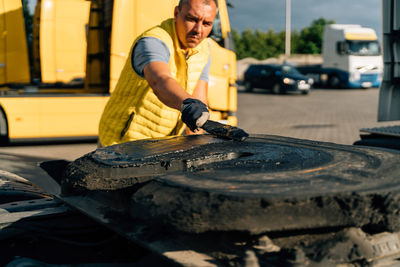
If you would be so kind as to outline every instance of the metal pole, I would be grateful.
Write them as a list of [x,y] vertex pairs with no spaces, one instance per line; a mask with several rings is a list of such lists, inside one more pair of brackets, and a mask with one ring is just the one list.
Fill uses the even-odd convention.
[[286,56],[290,56],[291,48],[290,44],[291,40],[291,0],[286,0],[286,28],[285,47],[285,54]]

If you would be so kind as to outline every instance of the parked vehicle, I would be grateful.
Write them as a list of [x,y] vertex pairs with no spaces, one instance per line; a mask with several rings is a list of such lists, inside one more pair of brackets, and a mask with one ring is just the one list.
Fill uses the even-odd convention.
[[278,94],[286,93],[290,91],[299,92],[303,94],[308,94],[310,90],[313,81],[302,74],[294,67],[286,64],[282,65],[274,64],[264,64],[262,65],[251,65],[247,70],[244,75],[244,82],[245,90],[249,92],[255,88],[270,89],[273,93]]
[[[4,33],[0,39],[0,141],[17,141],[41,139],[96,139],[100,117],[107,101],[116,84],[134,39],[145,30],[172,16],[174,7],[178,4],[178,0],[161,1],[157,0],[140,0],[135,1],[115,0],[90,1],[82,0],[37,0],[33,26],[32,49],[28,49],[21,0],[0,1],[0,32]],[[208,100],[212,120],[237,125],[236,110],[237,105],[236,88],[236,55],[229,49],[233,47],[231,40],[229,19],[225,0],[218,0],[218,12],[210,42],[210,51],[213,59],[210,69],[210,82]]]
[[376,33],[373,29],[364,27],[359,25],[335,24],[325,25],[324,29],[322,51],[323,63],[319,65],[305,66],[298,66],[298,70],[308,77],[314,79],[315,85],[319,87],[342,88],[362,88],[379,87],[382,81],[383,69],[383,64],[380,46]]

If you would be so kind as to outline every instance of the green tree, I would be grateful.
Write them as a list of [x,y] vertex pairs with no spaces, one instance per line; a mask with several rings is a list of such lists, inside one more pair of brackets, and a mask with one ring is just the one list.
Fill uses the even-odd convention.
[[285,48],[285,32],[280,32],[276,33],[271,29],[269,29],[267,33],[266,44],[267,44],[266,51],[266,55],[263,59],[271,57],[276,57],[283,53]]
[[[241,59],[247,57],[251,57],[262,60],[271,57],[276,57],[285,52],[285,31],[276,32],[270,28],[266,33],[259,30],[254,31],[250,29],[247,29],[241,33],[240,33],[233,29],[232,34],[235,45],[236,54],[238,59]],[[303,54],[321,54],[323,29],[325,25],[336,22],[333,20],[327,20],[321,17],[320,19],[314,20],[309,27],[303,28],[300,33],[296,30],[291,32],[291,47],[292,53]]]
[[322,49],[322,39],[324,26],[326,25],[335,23],[335,20],[327,20],[324,18],[320,18],[311,22],[311,26],[305,28],[301,30],[300,35],[297,41],[293,50],[294,53],[303,54],[320,54]]
[[235,30],[233,30],[232,34],[235,45],[235,49],[238,60],[247,57],[252,57],[258,59],[264,59],[270,57],[275,57],[284,51],[284,32],[276,33],[271,29],[266,33],[259,30],[254,31],[250,29],[247,29],[240,34]]
[[239,56],[243,54],[244,49],[243,44],[241,40],[241,37],[239,33],[236,29],[232,29],[232,37],[234,44],[235,48],[234,49],[237,56],[239,59]]

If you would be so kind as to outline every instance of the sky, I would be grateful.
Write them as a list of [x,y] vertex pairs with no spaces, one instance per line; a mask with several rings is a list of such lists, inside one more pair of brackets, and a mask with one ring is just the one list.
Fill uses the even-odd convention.
[[[379,37],[381,30],[381,0],[291,0],[291,26],[292,30],[300,30],[311,25],[312,21],[322,17],[328,20],[334,20],[340,24],[358,24],[375,29]],[[246,29],[260,30],[265,32],[271,28],[275,31],[280,31],[285,30],[285,24],[286,0],[228,0],[233,4],[234,8],[229,8],[230,22],[232,27],[240,32]]]
[[[292,30],[301,30],[302,28],[310,26],[312,21],[322,17],[329,20],[334,20],[338,23],[343,24],[360,24],[363,26],[374,28],[380,37],[381,11],[381,0],[291,0],[291,26]],[[229,0],[234,6],[234,8],[229,8],[231,27],[241,32],[246,29],[260,30],[265,32],[271,29],[277,32],[285,29],[285,0]],[[30,0],[30,6],[32,10],[36,0]]]

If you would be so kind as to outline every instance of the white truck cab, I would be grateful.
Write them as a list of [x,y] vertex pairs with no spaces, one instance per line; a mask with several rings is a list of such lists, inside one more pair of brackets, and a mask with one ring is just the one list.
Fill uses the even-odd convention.
[[322,48],[323,60],[322,68],[327,69],[331,69],[333,73],[337,73],[337,79],[348,84],[341,85],[344,87],[353,88],[360,88],[379,87],[382,81],[383,69],[383,63],[380,46],[376,33],[373,29],[364,27],[360,25],[344,24],[331,24],[325,26],[323,37],[323,44]]

